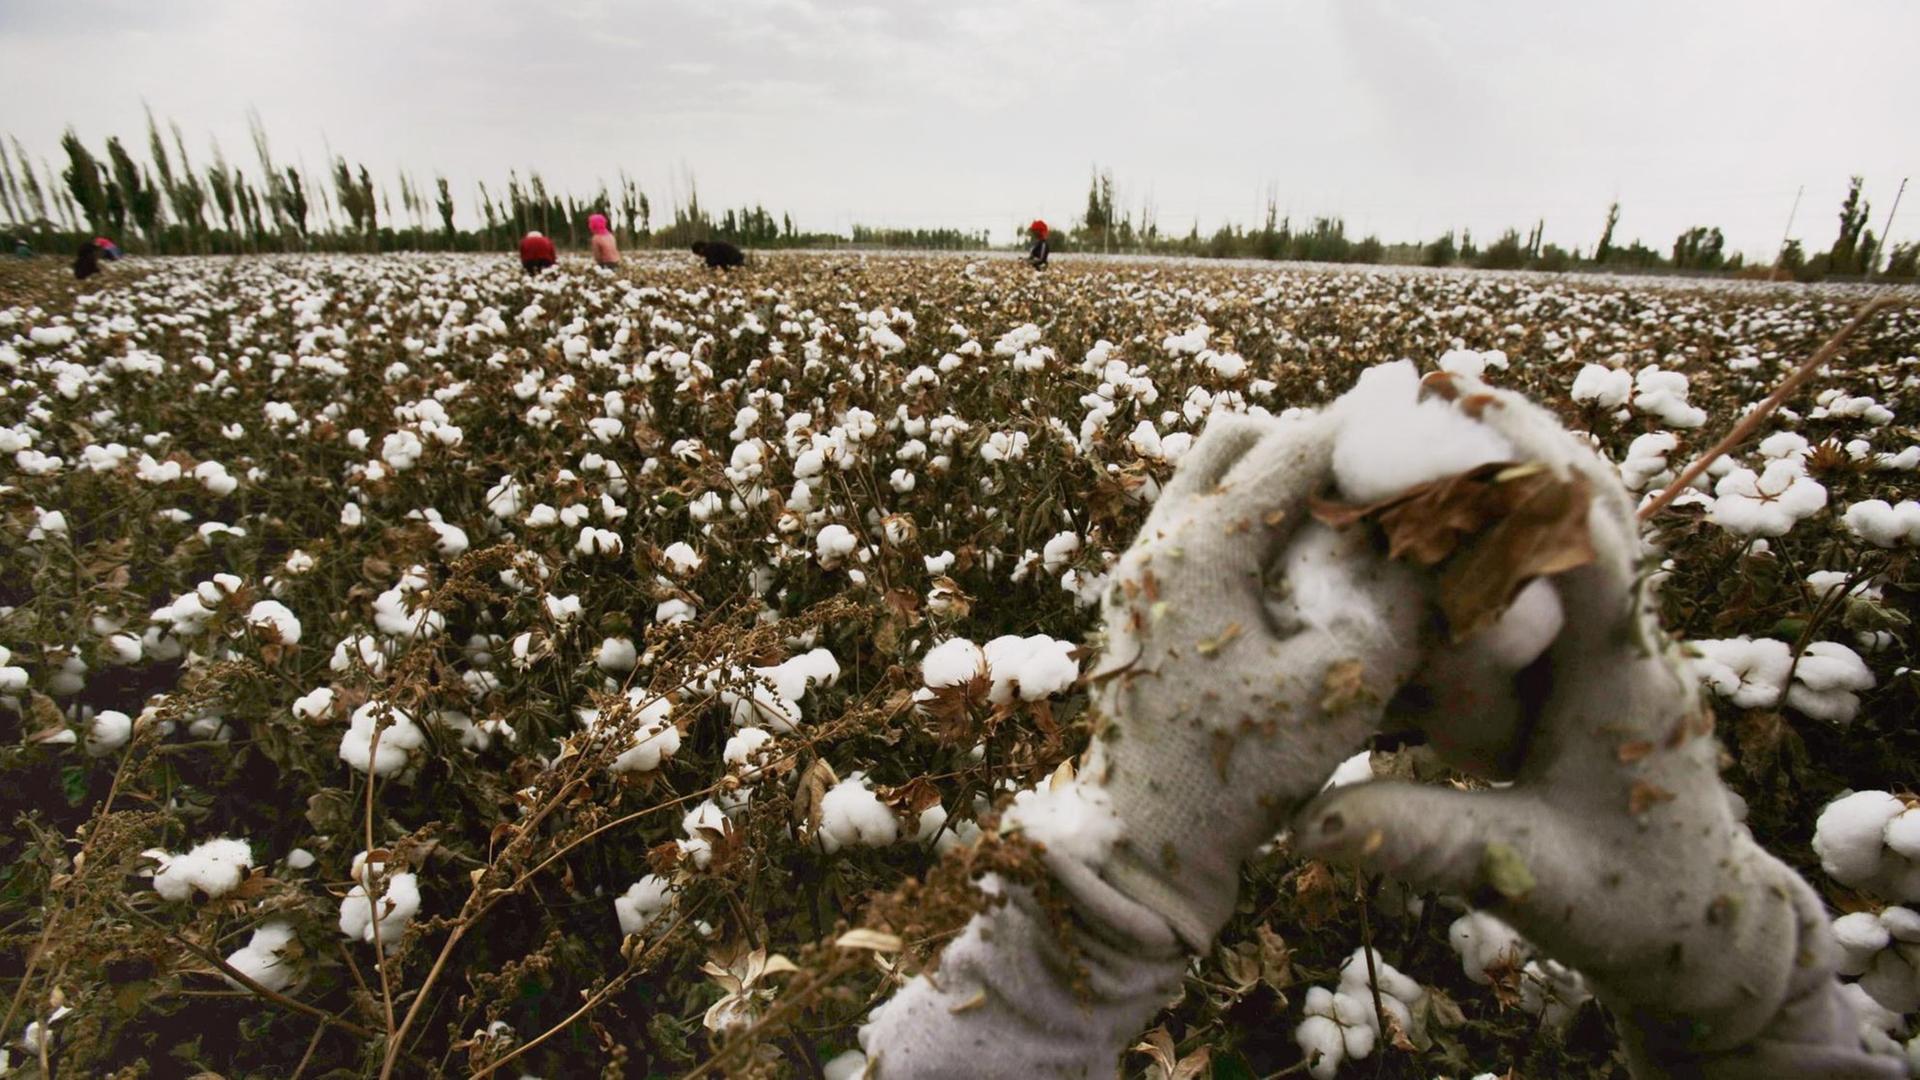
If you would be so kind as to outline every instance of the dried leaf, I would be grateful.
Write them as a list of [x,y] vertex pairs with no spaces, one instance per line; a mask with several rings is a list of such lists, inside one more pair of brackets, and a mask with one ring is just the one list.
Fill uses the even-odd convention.
[[1674,794],[1644,779],[1636,782],[1631,789],[1629,799],[1629,809],[1631,814],[1636,817],[1646,813],[1654,806],[1675,799]]
[[895,934],[866,928],[856,928],[840,935],[835,941],[836,947],[847,949],[862,949],[886,953],[897,952],[904,948],[904,941]]

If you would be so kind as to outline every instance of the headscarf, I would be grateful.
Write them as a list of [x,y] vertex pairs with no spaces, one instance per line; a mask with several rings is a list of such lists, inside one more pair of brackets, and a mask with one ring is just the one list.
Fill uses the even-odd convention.
[[590,232],[595,235],[607,234],[609,230],[606,215],[596,213],[589,217],[588,222]]
[[1047,237],[1050,232],[1050,228],[1044,220],[1036,219],[1029,225],[1029,232],[1036,235],[1041,238]]

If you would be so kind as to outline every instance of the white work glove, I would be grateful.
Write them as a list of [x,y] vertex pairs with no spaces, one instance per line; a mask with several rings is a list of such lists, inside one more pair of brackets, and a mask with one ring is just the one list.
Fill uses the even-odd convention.
[[[1510,766],[1517,782],[1506,790],[1464,791],[1402,783],[1367,783],[1326,793],[1295,821],[1295,848],[1301,855],[1344,860],[1426,888],[1465,895],[1509,921],[1548,955],[1583,972],[1615,1015],[1636,1077],[1888,1077],[1906,1075],[1896,1062],[1866,1056],[1834,975],[1835,951],[1820,898],[1791,869],[1761,849],[1735,815],[1718,773],[1712,715],[1673,644],[1667,641],[1636,575],[1638,544],[1633,503],[1609,467],[1544,410],[1513,394],[1476,387],[1478,416],[1517,448],[1521,460],[1547,463],[1563,478],[1577,472],[1592,486],[1590,525],[1596,561],[1550,579],[1565,613],[1564,627],[1522,685],[1521,722],[1448,712],[1446,700],[1434,699],[1426,722],[1464,724],[1472,756]],[[1509,745],[1494,752],[1488,732],[1506,731]]]
[[[1112,1076],[1120,1051],[1172,994],[1189,952],[1205,950],[1234,908],[1240,867],[1374,730],[1384,705],[1418,662],[1426,607],[1421,575],[1384,561],[1363,535],[1340,536],[1310,520],[1307,501],[1329,485],[1333,422],[1324,415],[1287,421],[1220,414],[1194,444],[1116,570],[1104,605],[1106,648],[1090,679],[1097,732],[1068,798],[1087,827],[1063,837],[1046,811],[1016,806],[1007,824],[1046,844],[1047,867],[1074,907],[1069,953],[1026,890],[994,881],[1010,902],[976,917],[945,951],[936,975],[916,977],[877,1012],[860,1037],[880,1077]],[[1076,964],[1086,976],[1087,995],[1072,991]]]

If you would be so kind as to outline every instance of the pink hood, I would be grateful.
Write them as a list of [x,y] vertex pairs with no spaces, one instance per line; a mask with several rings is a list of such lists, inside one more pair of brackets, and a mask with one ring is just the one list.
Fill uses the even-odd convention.
[[590,232],[595,235],[607,234],[609,230],[606,215],[596,213],[590,216],[588,220]]

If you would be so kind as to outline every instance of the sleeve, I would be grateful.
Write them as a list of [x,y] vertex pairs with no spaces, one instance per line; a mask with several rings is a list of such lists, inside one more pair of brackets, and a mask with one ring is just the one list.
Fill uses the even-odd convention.
[[1083,866],[1055,866],[1055,877],[1071,898],[1072,912],[1063,940],[1028,889],[1003,883],[992,874],[982,879],[981,889],[1006,901],[975,916],[946,948],[935,971],[915,977],[877,1010],[859,1038],[879,1080],[975,1080],[979,1077],[1112,1078],[1124,1047],[1177,992],[1187,952],[1164,920],[1132,902]]

